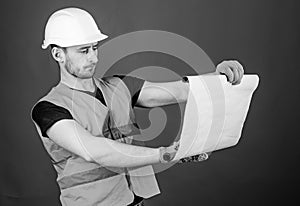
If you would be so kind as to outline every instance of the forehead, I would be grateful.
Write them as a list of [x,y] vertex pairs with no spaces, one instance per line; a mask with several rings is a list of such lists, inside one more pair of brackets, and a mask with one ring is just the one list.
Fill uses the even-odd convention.
[[79,45],[68,47],[69,49],[74,50],[87,48],[95,46],[99,43],[98,42],[94,42],[92,43]]

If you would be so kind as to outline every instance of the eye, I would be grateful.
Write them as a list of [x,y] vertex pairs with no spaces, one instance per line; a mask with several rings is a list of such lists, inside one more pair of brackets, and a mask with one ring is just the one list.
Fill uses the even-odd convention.
[[90,49],[86,49],[79,51],[84,54],[88,54],[89,50]]
[[99,45],[98,44],[94,46],[93,45],[93,49],[94,51],[98,49]]

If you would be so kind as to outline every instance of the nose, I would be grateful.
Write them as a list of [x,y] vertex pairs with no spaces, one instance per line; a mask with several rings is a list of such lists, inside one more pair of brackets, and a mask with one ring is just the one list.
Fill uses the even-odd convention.
[[92,50],[88,53],[90,54],[88,58],[89,58],[89,62],[94,63],[94,64],[98,62],[98,54],[97,50],[90,49]]

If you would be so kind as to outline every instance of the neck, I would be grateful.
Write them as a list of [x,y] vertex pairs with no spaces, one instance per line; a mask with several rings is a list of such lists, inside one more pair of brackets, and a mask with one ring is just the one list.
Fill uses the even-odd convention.
[[79,90],[88,91],[92,92],[95,90],[95,86],[93,82],[93,79],[91,78],[86,79],[82,79],[75,77],[67,72],[64,68],[61,68],[60,71],[61,78],[60,82],[66,85],[71,88]]

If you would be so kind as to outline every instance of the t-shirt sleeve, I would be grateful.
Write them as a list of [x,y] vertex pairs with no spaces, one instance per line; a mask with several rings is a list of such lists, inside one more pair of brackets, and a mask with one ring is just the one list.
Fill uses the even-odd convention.
[[141,90],[145,82],[146,81],[140,78],[130,76],[120,75],[114,75],[114,77],[119,77],[125,84],[130,92],[131,96],[132,103],[132,107],[134,107],[136,104]]
[[65,119],[73,119],[72,115],[71,114],[68,110],[64,108],[47,101],[41,101],[36,104],[32,110],[32,118],[33,120],[39,127],[43,136],[48,137],[47,132],[46,134],[47,131],[52,125],[60,120]]

